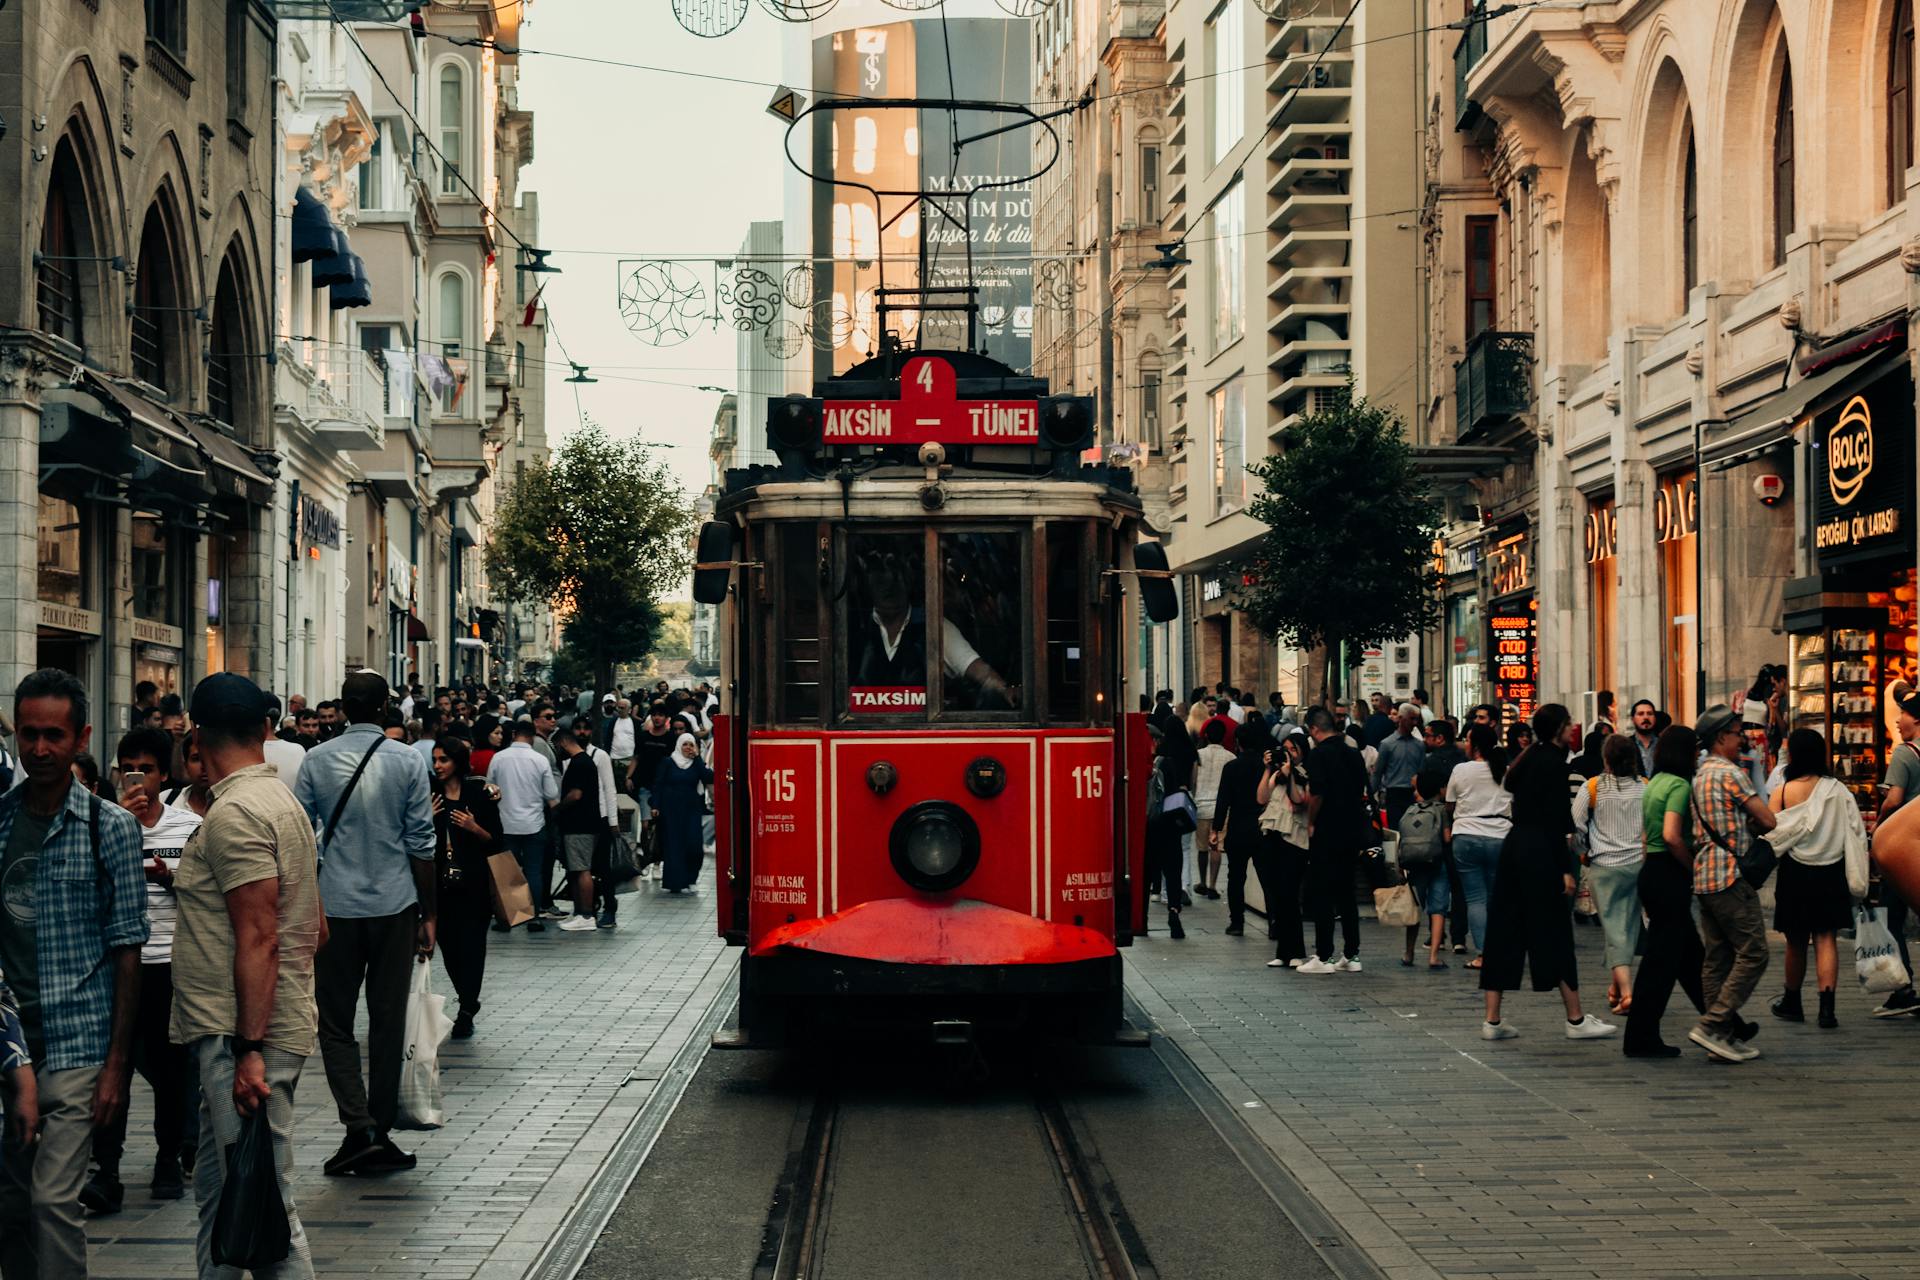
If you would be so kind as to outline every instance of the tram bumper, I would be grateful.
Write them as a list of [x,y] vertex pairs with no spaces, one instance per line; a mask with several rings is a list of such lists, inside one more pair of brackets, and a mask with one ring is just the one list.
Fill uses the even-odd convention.
[[1026,1024],[1067,1031],[1076,1038],[1099,1043],[1133,1043],[1121,1019],[1122,961],[1110,937],[1084,927],[1051,923],[1020,912],[973,900],[890,899],[867,902],[824,918],[795,922],[773,930],[743,958],[741,1026],[722,1047],[754,1047],[786,1040],[788,1015],[801,1009],[845,1022],[900,1026],[958,1020],[970,1026]]

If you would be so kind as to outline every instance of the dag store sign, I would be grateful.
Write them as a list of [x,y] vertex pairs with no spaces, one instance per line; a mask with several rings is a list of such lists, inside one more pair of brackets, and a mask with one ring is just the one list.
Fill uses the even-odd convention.
[[1913,489],[1912,445],[1914,426],[1909,383],[1903,372],[1886,376],[1816,418],[1809,438],[1814,451],[1815,543],[1819,564],[1824,568],[1910,550]]
[[904,364],[900,380],[901,398],[897,401],[871,400],[825,400],[822,442],[829,445],[854,444],[1032,444],[1037,442],[1038,403],[1034,400],[957,400],[955,374],[948,361],[932,357],[917,357]]

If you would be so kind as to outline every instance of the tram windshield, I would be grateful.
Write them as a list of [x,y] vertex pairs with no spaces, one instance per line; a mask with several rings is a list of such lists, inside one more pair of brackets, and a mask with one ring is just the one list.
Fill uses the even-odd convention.
[[920,531],[859,531],[849,535],[848,544],[851,578],[846,619],[849,714],[911,714],[928,706],[929,657],[938,654],[942,708],[948,711],[1012,711],[1021,705],[1023,614],[1022,540],[1018,533],[948,532],[934,539],[940,571],[937,596],[941,615],[937,637],[926,624],[930,583],[926,568],[928,538]]

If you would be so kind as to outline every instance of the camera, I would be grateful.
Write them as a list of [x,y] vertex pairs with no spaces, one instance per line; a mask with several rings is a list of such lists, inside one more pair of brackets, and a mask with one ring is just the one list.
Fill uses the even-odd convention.
[[935,442],[929,442],[921,444],[918,451],[918,460],[925,467],[939,467],[945,462],[945,452],[942,444]]

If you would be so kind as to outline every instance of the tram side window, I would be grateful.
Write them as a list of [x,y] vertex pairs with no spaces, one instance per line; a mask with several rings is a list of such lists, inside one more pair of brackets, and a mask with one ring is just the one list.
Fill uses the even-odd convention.
[[1084,715],[1085,637],[1084,585],[1082,561],[1085,527],[1079,523],[1052,522],[1046,526],[1047,559],[1046,623],[1048,715],[1051,720],[1078,720]]
[[819,614],[819,583],[815,525],[809,524],[786,525],[781,532],[780,557],[781,574],[779,654],[783,721],[788,722],[818,721],[820,716],[823,669]]
[[1022,639],[1030,629],[1023,603],[1022,538],[1015,533],[947,533],[940,540],[943,569],[942,588],[945,625],[943,632],[944,709],[950,711],[1003,711],[1017,709],[1021,703],[1020,684],[1023,679]]

